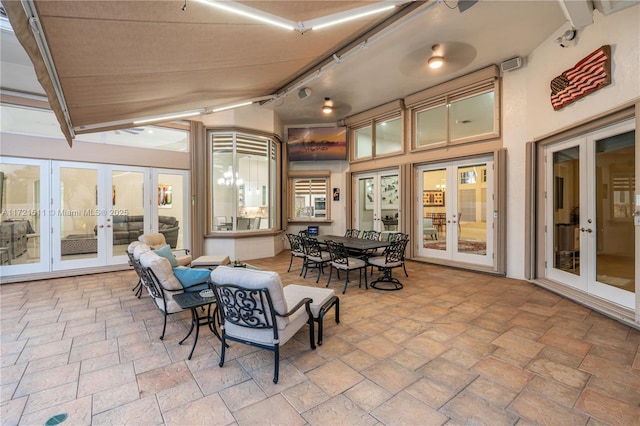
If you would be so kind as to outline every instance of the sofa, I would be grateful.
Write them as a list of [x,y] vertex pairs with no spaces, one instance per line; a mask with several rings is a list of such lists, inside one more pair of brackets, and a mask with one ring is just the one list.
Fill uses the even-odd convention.
[[[138,237],[144,233],[144,216],[140,215],[134,215],[132,216],[124,215],[122,216],[113,216],[113,245],[123,245],[128,244],[134,241],[138,241]],[[175,217],[167,216],[158,216],[158,232],[163,234],[167,243],[172,248],[176,248],[177,244],[179,227],[179,222]]]

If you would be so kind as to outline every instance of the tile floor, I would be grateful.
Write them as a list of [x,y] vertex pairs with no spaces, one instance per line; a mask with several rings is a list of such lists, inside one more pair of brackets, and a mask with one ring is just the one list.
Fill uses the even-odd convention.
[[[1,425],[42,425],[55,414],[67,413],[65,424],[209,425],[408,425],[475,424],[640,425],[640,332],[529,283],[408,261],[409,278],[396,271],[405,285],[402,291],[388,292],[351,286],[341,298],[341,323],[335,325],[333,311],[326,317],[324,344],[313,351],[309,348],[306,326],[282,348],[280,382],[272,384],[273,354],[232,342],[224,368],[218,367],[220,343],[205,328],[191,361],[187,360],[192,340],[178,346],[190,319],[186,312],[171,316],[164,342],[158,339],[163,321],[147,296],[137,300],[130,289],[137,279],[133,271],[110,273],[1,286]],[[286,272],[290,257],[285,251],[275,258],[256,260],[251,264],[280,272],[284,283],[315,285],[315,277],[299,278],[297,271]],[[341,292],[342,282],[334,278],[332,287]]]

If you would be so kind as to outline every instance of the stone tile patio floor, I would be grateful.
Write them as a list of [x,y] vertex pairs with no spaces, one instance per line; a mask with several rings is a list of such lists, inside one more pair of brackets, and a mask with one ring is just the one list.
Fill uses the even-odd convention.
[[[186,332],[190,317],[187,312],[171,316],[164,342],[159,340],[163,320],[147,295],[137,300],[131,290],[137,279],[133,270],[0,286],[1,306],[1,425],[42,425],[55,414],[67,413],[65,424],[207,425],[412,425],[471,424],[640,425],[640,332],[527,282],[407,261],[408,279],[399,271],[394,272],[406,286],[401,291],[387,292],[351,286],[341,298],[341,323],[336,325],[332,310],[325,320],[325,344],[311,351],[306,327],[281,349],[280,383],[272,384],[273,353],[232,342],[224,368],[218,367],[220,342],[204,328],[191,362],[186,359],[193,341],[177,344]],[[297,270],[287,273],[289,254],[284,252],[273,258],[249,261],[256,266],[280,272],[284,283],[315,285],[315,275],[300,279]],[[343,282],[335,277],[332,286],[340,293]]]

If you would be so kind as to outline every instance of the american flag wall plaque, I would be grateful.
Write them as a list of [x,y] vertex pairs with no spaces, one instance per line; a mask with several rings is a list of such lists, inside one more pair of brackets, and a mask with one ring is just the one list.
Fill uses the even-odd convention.
[[610,45],[604,45],[580,61],[572,68],[563,72],[560,76],[554,78],[551,82],[551,103],[555,111],[558,110],[590,93],[599,89],[611,83],[611,52]]

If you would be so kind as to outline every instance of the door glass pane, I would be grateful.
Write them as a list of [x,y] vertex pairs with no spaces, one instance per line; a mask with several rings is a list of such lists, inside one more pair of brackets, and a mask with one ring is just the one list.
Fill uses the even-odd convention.
[[139,240],[138,238],[144,231],[144,173],[119,170],[112,170],[112,198],[111,202],[112,224],[112,256],[124,255],[129,243]]
[[423,172],[423,215],[422,219],[423,237],[423,247],[429,249],[447,251],[446,234],[447,229],[446,224],[445,195],[446,187],[446,169],[431,170]]
[[486,211],[487,207],[486,193],[487,185],[486,172],[487,164],[478,164],[458,168],[458,211],[456,215],[457,219],[458,235],[458,252],[467,254],[486,255],[487,235]]
[[376,155],[398,152],[402,150],[402,122],[400,118],[394,119],[376,123]]
[[40,263],[40,226],[41,222],[40,189],[40,166],[0,164],[0,265],[35,263]]
[[103,217],[104,212],[97,210],[98,194],[98,170],[90,169],[60,167],[60,211],[55,213],[59,216],[60,224],[60,233],[61,237],[60,246],[61,260],[97,258],[98,237],[102,238],[104,229],[97,227],[98,213]]
[[358,225],[361,230],[374,230],[374,201],[375,191],[373,178],[361,178],[359,182],[358,194],[359,198],[359,208]]
[[380,216],[382,219],[384,231],[398,231],[398,222],[399,196],[398,175],[389,175],[387,176],[381,176],[380,181],[381,192],[380,207]]
[[183,191],[183,175],[179,174],[158,173],[158,232],[164,235],[166,242],[173,248],[185,248],[184,243],[184,228],[185,218],[183,217],[185,209],[185,201]]
[[596,205],[596,225],[594,230],[596,239],[596,281],[635,293],[635,249],[633,216],[634,212],[635,171],[635,132],[631,131],[626,133],[596,141],[595,147],[596,187],[595,201]]
[[454,140],[472,136],[485,134],[494,132],[494,91],[480,94],[451,102],[449,111],[450,115],[450,139]]
[[233,169],[233,134],[216,134],[212,136],[212,166],[211,171],[212,196],[213,200],[212,205],[212,230],[222,231],[221,230],[231,231],[233,227],[236,199],[236,191],[235,184],[236,175]]
[[580,189],[579,168],[579,147],[572,147],[553,153],[553,192],[551,200],[553,204],[553,226],[554,238],[553,242],[554,258],[554,268],[578,275],[580,275],[580,233],[578,228],[579,218]]
[[355,148],[354,157],[357,159],[363,158],[367,158],[372,156],[372,129],[371,125],[366,127],[355,130],[354,134],[355,136]]
[[425,146],[446,141],[446,116],[447,110],[445,105],[441,105],[421,111],[416,114],[416,147]]

